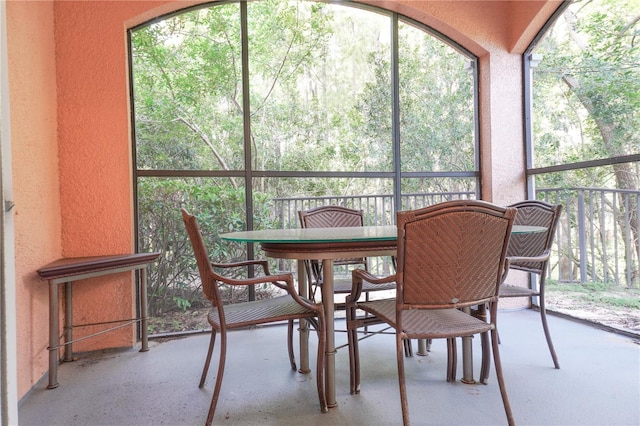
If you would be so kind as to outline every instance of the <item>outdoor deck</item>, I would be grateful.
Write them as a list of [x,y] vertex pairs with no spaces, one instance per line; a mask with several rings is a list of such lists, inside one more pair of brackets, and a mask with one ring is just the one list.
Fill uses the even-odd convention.
[[[555,370],[548,352],[537,311],[528,310],[500,311],[501,353],[506,383],[516,423],[523,425],[639,425],[640,420],[640,343],[638,339],[612,333],[581,323],[557,317],[550,317],[550,325],[561,367]],[[20,402],[19,421],[22,425],[193,425],[205,423],[217,366],[213,361],[205,389],[197,386],[209,339],[207,334],[150,343],[150,352],[140,353],[136,349],[79,355],[77,362],[61,364],[58,374],[60,388],[46,390],[46,378]],[[226,370],[214,424],[246,425],[387,425],[402,424],[393,336],[378,336],[361,342],[362,368],[362,389],[359,395],[349,395],[348,355],[346,349],[339,350],[336,361],[338,406],[325,414],[320,412],[313,375],[302,375],[289,369],[286,347],[286,327],[272,326],[259,329],[231,332]],[[493,369],[488,386],[446,382],[446,351],[443,341],[436,341],[427,357],[415,356],[405,362],[412,424],[507,424]],[[479,373],[479,357],[475,356],[475,375]],[[479,340],[474,340],[474,351],[479,356]],[[345,334],[338,334],[337,344],[346,339]]]

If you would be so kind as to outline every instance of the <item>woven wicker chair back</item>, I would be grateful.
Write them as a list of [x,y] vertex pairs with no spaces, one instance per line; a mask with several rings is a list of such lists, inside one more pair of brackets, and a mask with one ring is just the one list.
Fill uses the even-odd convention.
[[[516,218],[514,224],[520,225],[537,226],[542,226],[547,228],[546,232],[542,233],[516,234],[511,237],[507,251],[507,256],[535,257],[540,256],[547,250],[551,248],[555,232],[562,208],[562,205],[552,205],[541,201],[530,200],[512,204],[511,207],[517,208]],[[546,262],[512,262],[510,266],[512,268],[540,274],[543,272]]]
[[195,216],[191,215],[182,208],[182,217],[189,236],[190,241],[193,248],[203,288],[203,292],[206,298],[215,306],[221,309],[222,303],[217,286],[217,282],[220,274],[216,274],[211,265],[209,258],[208,252],[205,245]]
[[[312,209],[304,211],[298,211],[300,223],[302,228],[317,228],[340,227],[358,227],[364,225],[364,214],[363,210],[350,209],[345,207],[328,205],[330,206],[322,206]],[[366,261],[362,258],[348,258],[344,259],[336,259],[334,262],[335,265],[353,264],[361,264]]]
[[399,302],[405,305],[434,306],[467,305],[479,301],[493,300],[497,297],[498,287],[503,275],[505,253],[516,209],[496,206],[482,201],[465,200],[442,203],[419,210],[398,213],[398,257],[399,267],[398,292]]
[[350,209],[338,206],[323,206],[305,211],[299,211],[299,216],[302,228],[315,228],[338,227],[350,227],[363,226],[363,210],[358,210]]

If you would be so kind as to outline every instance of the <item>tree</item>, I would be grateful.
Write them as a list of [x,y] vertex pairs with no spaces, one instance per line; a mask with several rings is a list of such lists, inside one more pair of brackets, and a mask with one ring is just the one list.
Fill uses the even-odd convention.
[[[632,0],[578,0],[568,9],[549,35],[535,51],[543,54],[543,60],[536,71],[534,108],[537,112],[535,133],[537,166],[622,156],[640,153],[640,3]],[[618,189],[639,190],[640,178],[637,163],[613,164],[611,173],[606,169],[585,170],[575,174],[578,180],[573,186],[608,186],[609,181]],[[628,218],[633,236],[632,243],[636,260],[640,258],[638,209],[632,205],[627,212],[621,201],[621,217]],[[547,181],[547,185],[556,185],[561,178],[565,186],[572,186],[566,175],[556,175],[556,181]]]
[[[475,148],[473,75],[468,71],[469,59],[445,43],[427,33],[407,24],[399,24],[399,59],[400,157],[402,172],[423,172],[476,171]],[[351,114],[352,120],[364,123],[363,129],[372,146],[389,148],[370,153],[367,157],[371,159],[374,155],[387,155],[383,162],[390,167],[392,151],[389,142],[391,135],[391,76],[390,53],[387,49],[372,53],[369,59],[370,67],[375,70],[375,81],[367,85]],[[435,179],[406,179],[403,185],[403,193],[467,191],[475,191],[475,179],[462,179],[439,178]]]

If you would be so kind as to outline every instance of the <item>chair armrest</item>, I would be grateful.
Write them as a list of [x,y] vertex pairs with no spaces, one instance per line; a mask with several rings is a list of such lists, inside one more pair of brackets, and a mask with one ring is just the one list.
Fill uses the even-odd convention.
[[387,284],[396,281],[396,274],[382,277],[378,277],[363,269],[356,269],[352,271],[352,287],[351,294],[347,296],[346,303],[355,302],[360,298],[362,291],[363,281],[366,281],[374,285],[378,285]]
[[281,282],[287,282],[292,273],[284,273],[276,275],[272,275],[269,270],[267,261],[254,259],[255,260],[249,260],[227,263],[211,262],[212,267],[223,269],[227,269],[252,266],[260,266],[263,271],[263,275],[250,278],[243,278],[241,279],[221,276],[221,281],[230,285],[248,285],[270,283],[284,290],[287,290],[288,285]]
[[323,308],[321,304],[315,304],[307,300],[300,297],[294,285],[293,273],[287,272],[275,275],[270,274],[268,268],[268,264],[266,260],[247,260],[238,262],[224,263],[211,262],[211,265],[218,268],[225,269],[255,265],[262,266],[265,275],[255,277],[238,279],[220,276],[219,280],[224,283],[229,285],[244,286],[258,284],[263,284],[270,283],[288,292],[296,302],[308,309],[316,311],[319,315],[323,315]]
[[252,259],[254,260],[249,260],[226,263],[211,262],[212,267],[222,268],[220,269],[231,268],[242,267],[254,265],[261,266],[265,275],[270,275],[268,268],[268,264],[266,260]]
[[272,275],[262,275],[257,277],[247,278],[233,278],[222,276],[218,278],[219,281],[229,285],[239,285],[237,286],[259,284],[271,283],[283,289],[287,289],[287,285],[281,282],[286,282],[289,280],[293,281],[292,273],[282,273],[284,274]]
[[548,260],[550,256],[551,252],[548,248],[541,255],[537,256],[512,256],[508,257],[511,264],[530,262],[543,262]]
[[505,260],[502,274],[500,282],[500,285],[502,285],[505,281],[508,275],[510,268],[511,258],[506,257]]

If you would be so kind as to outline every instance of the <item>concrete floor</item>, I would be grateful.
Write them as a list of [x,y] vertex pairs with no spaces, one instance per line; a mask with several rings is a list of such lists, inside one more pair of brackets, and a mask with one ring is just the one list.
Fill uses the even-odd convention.
[[[538,313],[530,310],[500,311],[501,353],[507,389],[516,423],[525,425],[640,425],[640,345],[638,340],[558,317],[550,317],[550,326],[562,368],[554,369],[544,339]],[[140,353],[136,349],[103,353],[81,354],[77,362],[61,364],[58,374],[60,388],[47,391],[45,379],[20,401],[19,416],[20,425],[195,425],[205,423],[215,376],[215,358],[204,389],[197,387],[209,339],[206,334],[172,340],[152,340],[150,352]],[[359,395],[349,395],[348,355],[346,349],[339,350],[337,356],[337,407],[324,414],[320,412],[313,375],[303,375],[290,371],[286,349],[286,328],[281,325],[234,332],[230,335],[226,371],[214,423],[232,425],[385,425],[402,424],[393,336],[377,336],[361,342],[362,370],[362,389]],[[446,352],[444,341],[436,341],[427,357],[414,356],[405,362],[412,424],[481,425],[506,424],[498,386],[492,371],[488,385],[445,382]],[[474,352],[479,355],[479,339],[474,339]],[[479,356],[475,356],[475,374],[479,372]],[[340,333],[338,343],[347,337]]]

